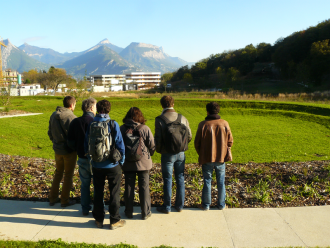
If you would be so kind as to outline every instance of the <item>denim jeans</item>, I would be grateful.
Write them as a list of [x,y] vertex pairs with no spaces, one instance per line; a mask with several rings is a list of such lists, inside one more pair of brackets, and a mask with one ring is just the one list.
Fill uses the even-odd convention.
[[91,208],[90,203],[90,186],[92,177],[90,169],[90,165],[88,159],[80,158],[79,157],[77,163],[79,166],[79,172],[81,183],[81,204],[83,213],[88,213]]
[[225,206],[226,191],[225,190],[225,163],[215,162],[211,162],[213,163],[207,163],[202,165],[202,170],[204,179],[204,183],[202,193],[202,204],[205,208],[209,209],[209,208],[211,204],[211,188],[212,176],[213,168],[215,169],[216,175],[217,184],[218,192],[217,207],[222,210]]
[[185,195],[184,173],[185,165],[185,156],[184,151],[176,154],[162,154],[161,159],[162,174],[164,183],[163,189],[164,193],[164,202],[163,206],[167,211],[171,211],[172,184],[172,179],[173,169],[174,167],[174,172],[176,183],[176,193],[175,208],[182,209],[184,205]]

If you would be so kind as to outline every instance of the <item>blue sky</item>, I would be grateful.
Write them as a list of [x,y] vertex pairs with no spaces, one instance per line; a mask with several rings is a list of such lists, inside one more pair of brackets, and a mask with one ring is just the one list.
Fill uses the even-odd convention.
[[249,44],[257,45],[258,43],[265,42],[273,44],[278,38],[287,36],[293,33],[316,25],[320,22],[330,18],[330,0],[230,0],[206,0],[202,1],[170,0],[96,0],[92,1],[78,0],[53,1],[35,0],[12,0],[1,2],[1,14],[2,24],[0,30],[0,36],[4,39],[9,38],[14,45],[19,46],[26,42],[31,45],[47,48],[51,48],[59,52],[79,52],[89,48],[106,38],[113,44],[124,48],[132,42],[141,42],[163,47],[165,52],[171,56],[181,58],[189,62],[195,62],[212,54],[220,53],[226,50],[242,48]]

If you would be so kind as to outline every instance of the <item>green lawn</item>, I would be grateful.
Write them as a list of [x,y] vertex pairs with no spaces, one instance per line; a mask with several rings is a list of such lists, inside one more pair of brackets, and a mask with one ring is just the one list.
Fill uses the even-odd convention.
[[[219,101],[221,110],[220,114],[222,118],[228,121],[231,127],[234,139],[233,152],[234,162],[244,163],[250,161],[259,162],[325,160],[330,159],[330,109],[329,105],[313,104],[246,101]],[[0,119],[1,132],[0,137],[0,149],[1,153],[13,155],[22,155],[32,157],[54,158],[52,144],[47,135],[49,117],[57,106],[62,106],[62,97],[18,97],[12,99],[12,109],[20,109],[32,112],[42,112],[42,115],[22,117],[6,118]],[[121,125],[123,117],[131,106],[138,106],[144,114],[148,125],[154,134],[154,120],[161,112],[161,107],[158,99],[119,100],[107,98],[112,104],[110,116]],[[192,100],[176,99],[175,104],[175,109],[189,120],[190,125],[193,135],[193,139],[186,154],[186,162],[194,163],[199,160],[194,148],[193,142],[198,125],[206,116],[205,104],[211,100],[202,99]],[[77,105],[74,113],[78,116],[82,114],[80,101]],[[160,162],[160,154],[153,155],[153,162]]]

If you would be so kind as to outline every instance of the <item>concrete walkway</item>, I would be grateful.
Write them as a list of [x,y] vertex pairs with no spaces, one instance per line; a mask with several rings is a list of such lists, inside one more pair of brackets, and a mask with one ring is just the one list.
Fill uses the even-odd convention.
[[[324,246],[330,246],[330,206],[283,208],[227,209],[222,211],[216,210],[204,211],[189,208],[179,213],[174,211],[169,214],[158,213],[155,208],[152,208],[152,216],[146,220],[141,220],[140,207],[135,207],[134,212],[134,219],[128,219],[125,227],[114,230],[109,230],[109,216],[107,212],[103,230],[96,228],[92,215],[82,216],[79,204],[65,208],[61,208],[59,203],[52,207],[46,202],[39,202],[0,200],[0,239],[23,240],[35,241],[44,239],[53,240],[61,238],[63,241],[72,242],[100,243],[109,245],[116,244],[121,242],[136,245],[140,247],[148,247],[164,245],[169,245],[175,247],[270,247],[297,246],[305,247]],[[120,210],[123,219],[124,206]]]
[[27,113],[29,114],[24,114],[10,115],[6,115],[0,116],[0,118],[4,118],[17,117],[28,116],[37,115],[44,114],[42,113]]

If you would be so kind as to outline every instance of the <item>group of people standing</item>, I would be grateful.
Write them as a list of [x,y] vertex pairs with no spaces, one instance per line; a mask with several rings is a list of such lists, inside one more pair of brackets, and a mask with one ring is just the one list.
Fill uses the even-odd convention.
[[[106,100],[97,101],[93,98],[86,99],[82,103],[83,116],[77,118],[73,113],[76,106],[76,99],[71,96],[66,96],[63,101],[63,107],[57,107],[55,112],[50,116],[48,135],[53,144],[55,155],[56,169],[49,195],[49,202],[50,206],[60,202],[62,208],[75,204],[76,200],[70,200],[70,193],[75,165],[78,164],[81,183],[81,203],[83,215],[88,215],[91,209],[90,185],[93,178],[94,198],[92,213],[97,227],[102,229],[105,216],[104,205],[104,190],[105,182],[107,178],[110,194],[109,206],[110,222],[110,229],[115,229],[126,224],[119,214],[121,177],[123,171],[125,178],[125,190],[124,194],[125,214],[128,219],[133,218],[133,206],[136,175],[138,179],[139,195],[141,210],[141,218],[146,221],[151,215],[151,202],[149,186],[149,172],[153,165],[151,157],[155,151],[161,154],[161,168],[162,172],[164,197],[162,206],[156,208],[158,212],[167,214],[171,213],[172,183],[173,170],[176,183],[176,197],[174,209],[179,212],[183,211],[185,196],[184,171],[185,167],[185,152],[188,148],[188,144],[192,139],[192,135],[188,120],[174,110],[174,99],[168,95],[160,99],[162,110],[161,114],[155,119],[155,135],[153,135],[149,127],[145,125],[146,121],[140,109],[132,106],[125,115],[122,126],[110,119],[111,103]],[[215,169],[218,191],[217,208],[221,210],[226,208],[225,199],[225,162],[228,158],[233,141],[232,134],[228,122],[220,118],[219,114],[220,108],[218,103],[212,101],[206,105],[207,118],[199,124],[194,142],[195,148],[199,156],[199,163],[202,167],[204,182],[202,194],[202,202],[198,207],[203,210],[209,210],[211,203],[211,189],[212,173]],[[59,196],[59,187],[64,174],[64,179],[60,199]],[[101,158],[94,155],[101,153]]]

